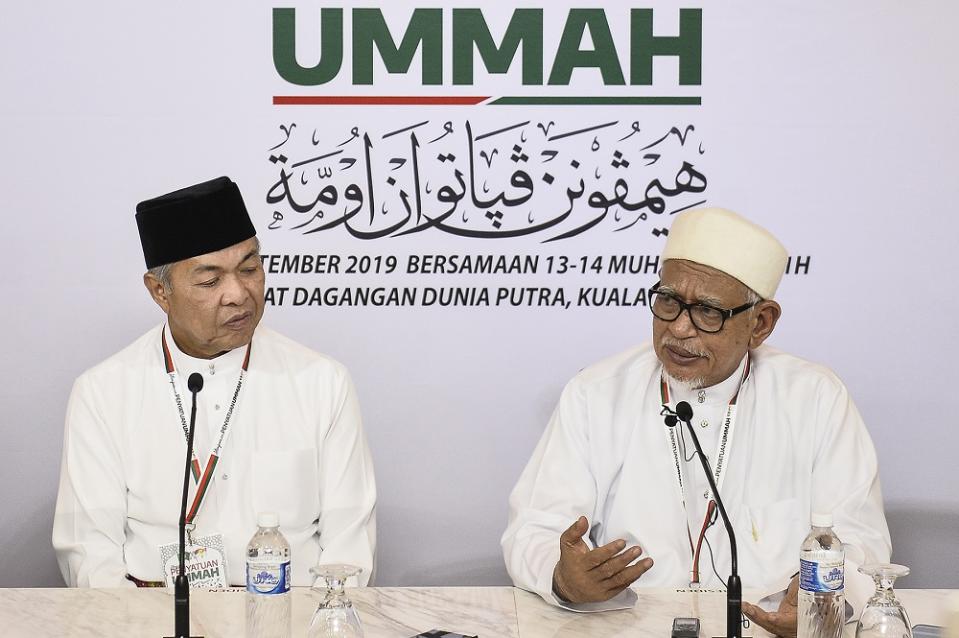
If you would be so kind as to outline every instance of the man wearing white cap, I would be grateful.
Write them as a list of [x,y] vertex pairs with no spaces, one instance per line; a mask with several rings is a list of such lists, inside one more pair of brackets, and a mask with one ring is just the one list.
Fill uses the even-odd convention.
[[[660,282],[650,289],[653,340],[584,369],[566,386],[548,427],[510,497],[510,520],[502,541],[508,571],[517,586],[536,592],[548,602],[581,610],[611,608],[627,596],[617,596],[633,583],[654,587],[722,587],[730,571],[730,546],[694,447],[681,430],[664,426],[663,410],[686,400],[694,409],[693,421],[736,534],[743,588],[771,589],[797,573],[799,550],[813,512],[831,513],[846,548],[847,589],[859,563],[889,560],[890,542],[882,506],[874,447],[844,384],[828,369],[763,345],[781,316],[781,307],[773,298],[787,262],[787,251],[770,233],[732,212],[718,208],[683,212],[673,223],[663,255]],[[787,603],[773,615],[744,603],[746,613],[777,634],[796,634],[795,609]],[[794,599],[795,577],[788,597]]]

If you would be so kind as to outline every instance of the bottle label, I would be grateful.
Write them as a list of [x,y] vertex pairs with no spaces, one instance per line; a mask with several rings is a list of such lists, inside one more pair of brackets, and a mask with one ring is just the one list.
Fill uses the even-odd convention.
[[802,590],[810,592],[842,592],[844,588],[844,561],[825,561],[819,562],[800,559],[800,586]]
[[287,561],[278,565],[274,563],[262,564],[247,562],[246,590],[251,593],[269,595],[283,594],[290,591],[290,567],[291,563]]

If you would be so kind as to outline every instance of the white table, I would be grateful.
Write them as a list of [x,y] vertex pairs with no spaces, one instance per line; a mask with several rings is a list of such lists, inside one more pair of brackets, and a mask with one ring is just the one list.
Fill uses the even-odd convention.
[[[698,616],[702,621],[701,638],[724,635],[725,627],[725,594],[720,592],[694,592],[658,589],[636,589],[639,599],[634,609],[583,615],[551,607],[533,594],[509,587],[417,588],[384,588],[349,589],[349,595],[358,608],[367,638],[405,638],[430,629],[439,628],[489,638],[592,638],[600,636],[668,637],[674,616]],[[0,589],[0,636],[94,638],[134,636],[148,638],[172,635],[174,622],[172,593],[164,589]],[[238,589],[196,592],[191,595],[191,632],[209,638],[243,638],[245,627],[245,591]],[[944,598],[955,590],[900,590],[896,593],[907,609],[913,623],[943,624]],[[293,590],[293,638],[303,637],[320,595],[304,587]],[[754,625],[744,632],[745,636],[768,638],[768,634]],[[855,625],[847,625],[849,636]],[[748,591],[745,599],[755,600]]]

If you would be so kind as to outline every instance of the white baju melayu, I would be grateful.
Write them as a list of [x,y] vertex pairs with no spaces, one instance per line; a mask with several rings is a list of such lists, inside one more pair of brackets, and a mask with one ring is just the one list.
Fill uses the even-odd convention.
[[[662,367],[649,343],[586,368],[567,385],[548,426],[511,496],[509,525],[501,540],[508,571],[516,586],[535,592],[552,604],[561,604],[552,593],[552,575],[559,556],[559,535],[583,514],[591,521],[587,542],[594,548],[620,538],[641,548],[655,563],[633,586],[689,587],[693,568],[692,549],[698,539],[711,494],[687,433],[685,450],[678,430],[665,427],[662,415]],[[693,424],[714,469],[721,449],[724,466],[719,487],[738,542],[739,570],[744,588],[769,589],[783,584],[798,570],[799,547],[808,531],[811,512],[832,513],[837,534],[846,545],[846,598],[863,599],[872,589],[855,571],[860,563],[890,560],[890,541],[883,511],[874,447],[859,414],[841,381],[826,368],[763,346],[750,353],[750,370],[740,388],[732,426],[726,429],[727,406],[741,384],[746,358],[728,380],[702,391],[669,387],[671,408],[684,399],[694,408]],[[699,582],[702,587],[723,587],[730,570],[729,541],[720,519],[708,530],[701,550]],[[720,576],[713,573],[710,552]]]
[[[361,585],[369,580],[375,562],[375,488],[373,468],[352,383],[344,366],[261,326],[253,336],[247,375],[231,418],[229,432],[209,488],[195,521],[195,539],[213,533],[223,534],[228,584],[245,585],[245,546],[256,529],[257,512],[275,511],[292,552],[292,585],[303,586],[314,582],[308,569],[318,563],[348,563],[362,567]],[[112,587],[132,586],[126,575],[145,581],[163,581],[159,545],[177,542],[186,444],[160,344],[164,332],[179,379],[187,420],[191,404],[185,381],[193,371],[203,374],[205,384],[197,399],[196,457],[204,468],[235,393],[246,346],[209,360],[195,359],[181,352],[162,325],[77,378],[67,412],[59,491],[52,538],[62,574],[69,586]],[[197,484],[191,481],[190,502]]]

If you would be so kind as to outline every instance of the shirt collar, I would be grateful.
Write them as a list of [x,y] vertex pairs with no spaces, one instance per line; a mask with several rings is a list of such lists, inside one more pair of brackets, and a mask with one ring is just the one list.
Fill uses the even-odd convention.
[[223,374],[233,377],[238,374],[242,366],[246,350],[246,346],[239,347],[211,359],[196,358],[185,353],[180,349],[173,338],[168,326],[166,323],[163,328],[168,348],[173,359],[174,366],[180,376],[184,378],[195,372],[199,373],[207,380]]
[[690,389],[673,381],[670,382],[670,391],[673,395],[673,404],[686,400],[692,406],[705,404],[710,405],[727,405],[739,388],[739,384],[745,368],[748,356],[748,352],[743,358],[736,370],[720,383],[702,389]]

